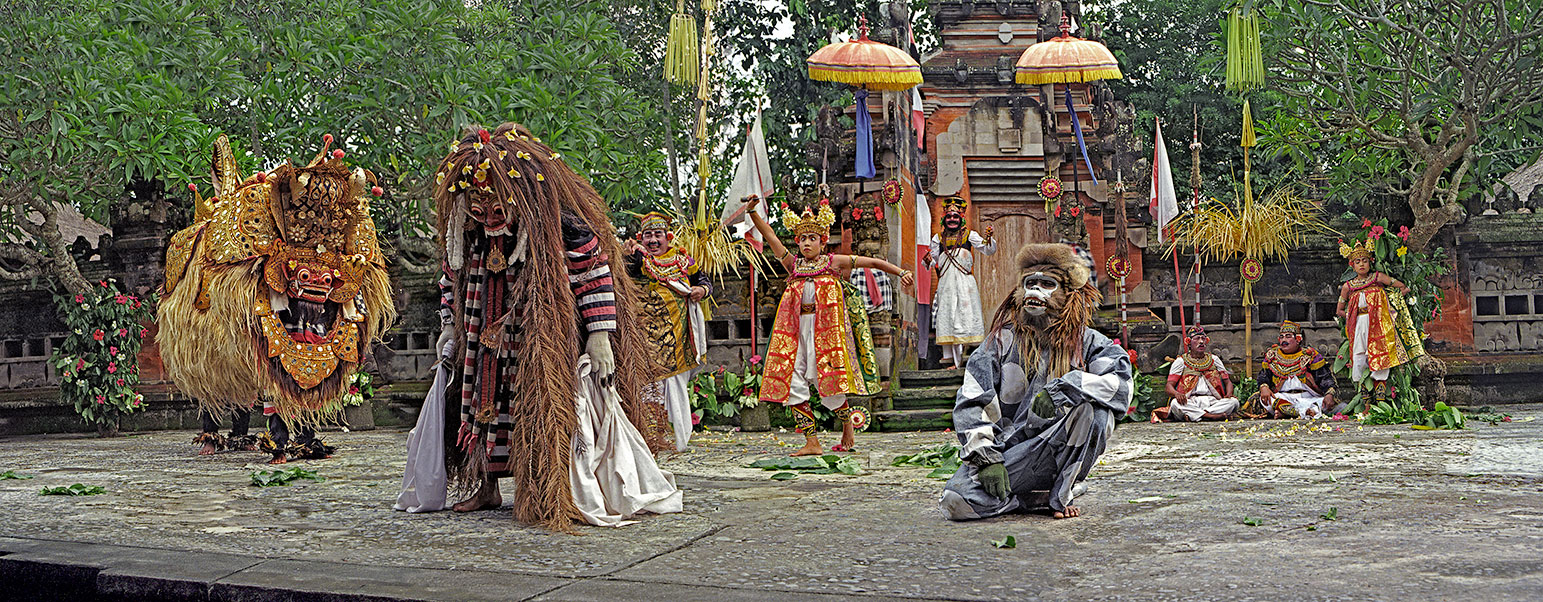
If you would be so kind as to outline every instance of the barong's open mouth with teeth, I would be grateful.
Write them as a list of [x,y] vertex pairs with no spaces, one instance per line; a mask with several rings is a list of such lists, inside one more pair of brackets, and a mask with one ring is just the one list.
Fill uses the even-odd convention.
[[370,172],[343,164],[344,151],[324,149],[305,167],[284,163],[273,170],[242,178],[224,137],[216,145],[213,167],[216,197],[199,201],[193,225],[174,236],[168,249],[165,294],[159,312],[162,350],[169,372],[179,388],[216,412],[250,404],[257,397],[273,398],[284,416],[311,423],[329,412],[367,351],[366,342],[377,338],[395,317],[388,276],[369,211],[369,196],[383,194]]

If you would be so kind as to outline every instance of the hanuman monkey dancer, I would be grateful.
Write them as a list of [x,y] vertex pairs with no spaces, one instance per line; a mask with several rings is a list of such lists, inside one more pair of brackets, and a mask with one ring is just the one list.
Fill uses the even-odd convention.
[[[952,416],[965,462],[945,486],[940,505],[950,520],[979,519],[1048,505],[1055,518],[1075,517],[1081,513],[1073,504],[1074,488],[1089,472],[1106,446],[1116,421],[1126,413],[1132,394],[1133,369],[1127,351],[1088,326],[1102,296],[1090,280],[1091,268],[1068,244],[1030,244],[1017,253],[1018,285],[997,311],[984,343],[970,357]],[[1048,489],[1048,504],[1034,494]]]

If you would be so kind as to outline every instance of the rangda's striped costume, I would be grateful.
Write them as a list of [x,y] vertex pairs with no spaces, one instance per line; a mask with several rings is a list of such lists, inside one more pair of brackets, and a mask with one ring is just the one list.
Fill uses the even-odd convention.
[[[598,408],[603,421],[622,413],[621,425],[608,421],[605,433],[644,430],[638,393],[648,374],[642,334],[636,323],[637,285],[612,275],[622,269],[620,248],[603,199],[552,150],[519,126],[508,122],[493,131],[471,129],[453,145],[438,171],[435,197],[439,232],[447,253],[442,311],[447,333],[441,340],[451,351],[445,362],[454,367],[445,396],[446,463],[452,486],[463,494],[496,485],[497,477],[513,478],[513,515],[521,521],[563,531],[591,514],[574,500],[592,493],[584,488],[597,476],[603,484],[609,475],[579,474],[579,466],[590,451],[583,434],[594,431],[593,417],[580,410]],[[638,450],[626,450],[642,470],[658,473],[649,450],[663,447],[657,439],[644,444],[637,434]],[[598,389],[617,411],[590,394]],[[614,375],[599,367],[614,360]]]

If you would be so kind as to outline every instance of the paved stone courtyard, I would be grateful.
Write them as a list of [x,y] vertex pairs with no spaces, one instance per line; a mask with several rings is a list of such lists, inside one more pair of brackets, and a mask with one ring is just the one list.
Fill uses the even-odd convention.
[[[1449,432],[1339,422],[1122,425],[1080,503],[1086,516],[1064,522],[1033,514],[956,525],[943,520],[934,502],[943,482],[926,478],[927,469],[889,466],[893,457],[954,440],[951,433],[862,434],[857,455],[864,474],[803,475],[785,482],[744,464],[793,450],[796,433],[698,433],[690,451],[662,459],[686,493],[685,511],[617,529],[583,528],[580,536],[553,534],[515,524],[505,510],[411,515],[390,510],[401,478],[406,432],[399,430],[328,434],[340,451],[334,459],[292,463],[315,471],[326,480],[265,488],[250,486],[250,473],[268,468],[256,452],[197,456],[188,431],[164,431],[106,440],[81,436],[36,436],[0,440],[0,468],[35,478],[0,481],[0,581],[12,584],[0,597],[85,597],[185,599],[712,600],[815,599],[1080,600],[1536,600],[1543,594],[1543,406],[1509,409],[1518,421]],[[80,497],[39,496],[39,488],[78,483],[105,487],[106,494]],[[990,541],[1015,536],[1017,548],[997,550]]]

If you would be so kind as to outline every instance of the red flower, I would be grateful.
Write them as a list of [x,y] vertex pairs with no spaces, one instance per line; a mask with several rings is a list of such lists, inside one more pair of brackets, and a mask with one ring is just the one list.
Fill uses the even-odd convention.
[[853,208],[851,211],[851,215],[853,220],[859,220],[862,218],[863,212],[861,208]]
[[128,330],[125,328],[120,328],[118,331],[118,336],[121,337],[126,337],[128,334]]
[[97,404],[101,404],[105,403],[105,397],[102,395],[98,395],[94,397]]
[[350,386],[349,390],[349,394],[358,394],[359,390],[357,386]]
[[1070,210],[1072,216],[1077,217],[1080,213],[1080,206],[1073,206]]
[[752,365],[757,365],[761,363],[762,357],[758,355],[753,355],[748,359]]
[[747,397],[753,396],[754,392],[751,387],[748,386],[743,388],[742,392],[742,396]]
[[85,365],[84,360],[80,359],[77,364],[76,367],[76,371],[79,371],[84,369]]
[[110,361],[106,370],[110,373],[117,373],[117,368],[116,363]]
[[118,352],[118,348],[115,346],[110,346],[109,349],[109,353],[112,354],[116,355]]
[[148,334],[148,329],[146,328],[142,328],[140,332],[140,337],[143,338],[147,336]]
[[1056,205],[1053,210],[1053,215],[1056,217],[1060,217],[1061,213],[1061,209],[1060,205]]
[[83,295],[82,294],[78,294],[74,297],[74,301],[77,303],[84,303],[85,299]]
[[108,285],[107,281],[103,280],[99,282],[100,286],[104,288],[108,287]]
[[1401,226],[1399,231],[1397,235],[1402,239],[1406,241],[1409,239],[1412,234],[1407,226]]
[[98,341],[102,341],[105,336],[105,332],[100,329],[96,329],[93,334],[94,340]]
[[114,299],[117,304],[125,304],[129,301],[128,297],[120,293],[116,295]]
[[1376,238],[1380,236],[1385,230],[1382,226],[1378,225],[1379,226],[1373,226],[1370,231],[1370,238]]
[[1363,228],[1369,228],[1372,226],[1372,222],[1368,219],[1363,219],[1363,222],[1361,226]]
[[120,378],[116,379],[116,384],[121,387],[121,386],[125,386],[125,381],[123,378]]

